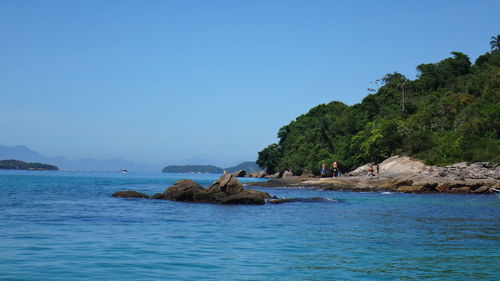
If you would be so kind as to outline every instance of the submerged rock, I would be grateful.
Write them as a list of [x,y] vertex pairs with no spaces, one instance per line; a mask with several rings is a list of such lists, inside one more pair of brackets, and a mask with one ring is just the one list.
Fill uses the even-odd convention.
[[317,203],[315,202],[336,202],[337,200],[319,197],[313,197],[311,198],[285,198],[273,199],[269,200],[269,203],[274,204],[278,204],[294,202]]
[[131,190],[127,190],[125,191],[119,191],[112,194],[113,197],[128,198],[141,198],[146,199],[151,198],[145,194],[135,191]]

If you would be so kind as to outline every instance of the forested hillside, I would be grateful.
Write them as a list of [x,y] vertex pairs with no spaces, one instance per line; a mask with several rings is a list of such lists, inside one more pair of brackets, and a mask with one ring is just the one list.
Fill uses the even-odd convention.
[[416,80],[410,80],[398,72],[386,75],[380,80],[381,86],[363,99],[361,103],[349,106],[337,101],[317,106],[279,130],[278,134],[279,142],[271,145],[259,152],[257,163],[271,173],[278,171],[290,170],[297,174],[307,171],[317,173],[323,162],[330,163],[336,160],[345,171],[369,162],[378,162],[395,154],[412,156],[424,160],[427,164],[442,165],[464,161],[472,162],[481,161],[500,162],[500,51],[492,40],[492,51],[480,56],[472,65],[468,56],[459,52],[452,52],[450,57],[436,63],[417,65],[418,75]]

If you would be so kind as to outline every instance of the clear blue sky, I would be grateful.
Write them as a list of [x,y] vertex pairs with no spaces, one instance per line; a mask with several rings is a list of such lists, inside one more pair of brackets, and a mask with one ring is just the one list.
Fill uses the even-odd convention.
[[500,33],[500,1],[249,1],[32,1],[0,0],[0,145],[23,144],[47,156],[63,155],[71,159],[123,157],[141,163],[172,163],[187,158],[200,157],[212,159],[221,164],[256,159],[258,151],[275,141],[278,129],[316,105],[338,100],[350,105],[360,102],[373,81],[391,72],[397,71],[414,80],[416,74],[415,67],[421,63],[435,62],[448,57],[451,51],[465,52],[474,60],[489,49],[490,37]]

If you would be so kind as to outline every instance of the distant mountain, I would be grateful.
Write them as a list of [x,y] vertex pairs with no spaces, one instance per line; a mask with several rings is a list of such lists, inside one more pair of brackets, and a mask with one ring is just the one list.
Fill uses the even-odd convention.
[[23,145],[9,147],[0,145],[0,160],[14,159],[27,162],[46,163],[57,166],[60,170],[81,171],[118,171],[122,169],[126,169],[132,172],[157,172],[162,170],[162,167],[168,168],[167,171],[174,173],[221,173],[225,170],[232,173],[238,170],[244,170],[248,173],[262,170],[252,161],[244,162],[234,166],[224,169],[214,165],[212,160],[204,158],[192,158],[183,160],[179,162],[180,165],[172,165],[165,167],[165,165],[150,165],[137,163],[123,159],[121,157],[109,159],[94,159],[88,158],[77,160],[70,160],[64,157],[51,157],[45,156]]
[[33,162],[46,163],[57,166],[62,170],[87,171],[118,171],[122,169],[126,169],[133,172],[158,172],[161,168],[161,166],[149,165],[128,161],[122,158],[104,159],[83,159],[72,161],[60,156],[58,157],[50,157],[44,156],[32,150],[26,146],[21,145],[12,147],[6,146],[0,146],[0,160],[13,159],[29,162]]
[[57,163],[68,161],[63,157],[47,157],[40,154],[30,149],[26,146],[22,145],[10,147],[6,146],[0,146],[0,160],[7,159],[15,159],[23,161],[32,162]]
[[15,170],[58,170],[58,167],[52,165],[40,163],[29,163],[17,160],[11,159],[7,160],[0,160],[0,169]]
[[167,173],[208,173],[219,174],[223,173],[223,169],[212,165],[171,165],[164,168],[163,168],[162,172]]
[[239,170],[244,170],[248,173],[257,172],[263,170],[253,161],[246,161],[248,162],[244,162],[232,167],[226,168],[225,170],[230,173],[233,173]]

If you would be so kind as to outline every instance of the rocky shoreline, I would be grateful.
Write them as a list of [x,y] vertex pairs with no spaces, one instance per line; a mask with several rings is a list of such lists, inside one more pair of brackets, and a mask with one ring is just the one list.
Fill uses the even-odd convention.
[[248,183],[249,186],[270,187],[282,187],[297,188],[301,187],[316,188],[326,190],[353,191],[385,191],[411,193],[467,193],[476,194],[491,193],[500,188],[500,165],[494,165],[484,162],[470,164],[460,163],[445,167],[429,166],[418,160],[407,157],[393,156],[379,164],[379,172],[372,176],[367,176],[369,165],[362,166],[350,173],[337,177],[329,178],[286,176],[272,179],[266,182],[260,182]]

